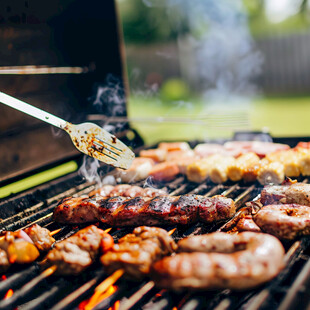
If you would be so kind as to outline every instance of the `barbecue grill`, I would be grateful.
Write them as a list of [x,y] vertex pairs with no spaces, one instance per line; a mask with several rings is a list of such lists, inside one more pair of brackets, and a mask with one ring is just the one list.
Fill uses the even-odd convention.
[[[86,6],[84,0],[43,2],[34,1],[9,1],[1,6],[0,49],[0,80],[1,90],[74,122],[82,118],[101,119],[101,125],[107,125],[110,116],[126,117],[126,80],[123,71],[122,46],[114,1],[89,1]],[[309,303],[310,271],[309,255],[310,239],[305,237],[297,241],[286,243],[285,268],[275,279],[258,288],[242,292],[227,290],[180,294],[158,289],[149,281],[133,283],[121,278],[109,288],[109,294],[93,309],[117,309],[120,302],[127,309],[252,309],[303,309]],[[81,163],[81,155],[76,152],[67,136],[54,136],[49,126],[0,105],[0,146],[3,156],[0,165],[0,187],[24,177],[71,160]],[[99,264],[94,264],[86,273],[73,277],[46,276],[41,270],[39,261],[28,266],[13,266],[2,276],[0,284],[0,309],[74,309],[93,295],[95,287],[108,277]],[[76,171],[0,201],[0,231],[20,229],[37,223],[51,230],[62,229],[55,236],[57,241],[67,238],[83,226],[58,225],[52,219],[52,212],[59,200],[67,196],[78,196],[89,193],[96,188],[95,182],[86,182]],[[170,194],[178,195],[191,193],[209,196],[221,194],[234,199],[239,209],[248,201],[255,199],[263,188],[259,184],[229,183],[218,185],[207,182],[198,185],[187,181],[185,177],[181,176],[171,182],[154,185],[160,188],[166,188]],[[137,150],[145,147],[142,140],[128,122],[108,127],[119,137]],[[224,226],[225,222],[207,226],[199,223],[188,227],[178,227],[173,235],[176,241],[186,236],[212,232]],[[115,111],[112,101],[106,100],[108,94],[116,88],[121,99]],[[294,147],[299,140],[309,141],[307,137],[300,138],[274,138],[274,142],[287,143]],[[116,240],[133,230],[129,227],[118,229],[114,228],[109,232]],[[109,167],[103,166],[99,169],[102,176],[113,172]],[[238,134],[235,139],[248,139],[244,134]],[[134,184],[143,186],[144,180]],[[102,124],[102,113],[106,119]],[[169,230],[176,227],[164,227]],[[197,142],[192,141],[194,147]]]

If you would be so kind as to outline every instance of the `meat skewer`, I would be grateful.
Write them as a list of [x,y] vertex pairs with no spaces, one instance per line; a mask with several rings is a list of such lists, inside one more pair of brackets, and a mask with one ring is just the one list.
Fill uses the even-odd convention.
[[138,279],[144,278],[146,274],[148,274],[153,263],[162,257],[173,253],[177,247],[175,243],[167,231],[161,228],[142,226],[134,229],[133,234],[128,234],[119,240],[117,244],[116,244],[99,259],[109,273],[113,273],[117,270],[124,270],[125,274],[130,276],[131,278]]
[[172,196],[156,197],[152,199],[141,197],[130,199],[122,197],[115,197],[106,199],[94,198],[67,198],[61,201],[55,209],[53,216],[56,221],[62,223],[80,223],[101,221],[111,226],[146,225],[163,225],[180,224],[185,225],[200,221],[207,223],[211,223],[229,218],[235,214],[236,208],[233,200],[220,195],[212,197],[206,197],[198,195],[185,195],[181,196]]
[[106,232],[92,225],[78,231],[78,232],[70,237],[60,242],[55,244],[54,248],[48,252],[44,263],[48,266],[52,266],[57,274],[66,275],[77,275],[91,265],[99,254],[101,252],[108,251],[114,244],[113,238]]
[[42,227],[37,224],[34,224],[29,227],[15,232],[8,231],[4,232],[0,239],[0,269],[2,272],[8,269],[12,263],[20,264],[24,264],[31,263],[39,257],[40,253],[47,250],[51,248],[51,247],[56,240],[51,236],[55,234],[60,231],[58,230],[51,232],[47,229]]
[[101,252],[107,251],[114,243],[113,238],[107,233],[110,229],[104,231],[92,225],[79,231],[70,237],[55,244],[54,248],[48,252],[47,257],[41,262],[41,266],[50,266],[43,271],[40,275],[34,278],[18,291],[16,291],[17,297],[4,300],[1,303],[1,307],[5,309],[10,308],[14,308],[20,294],[24,295],[31,291],[43,280],[54,274],[69,275],[76,275],[90,266],[99,254]]
[[[119,240],[118,244],[116,244],[100,258],[103,265],[107,265],[108,270],[113,273],[95,288],[95,292],[89,300],[88,305],[96,305],[101,294],[102,294],[121,277],[125,274],[137,280],[144,278],[149,273],[152,263],[165,255],[171,254],[176,248],[176,244],[170,236],[173,234],[176,228],[168,232],[160,228],[143,226],[135,228],[132,234],[128,234]],[[146,285],[150,291],[154,285],[154,282],[150,281]]]
[[138,196],[147,197],[151,198],[160,195],[166,195],[167,193],[165,190],[153,188],[145,188],[138,186],[126,184],[120,184],[115,186],[111,185],[105,185],[91,192],[88,196],[89,197],[97,196],[109,198],[110,197],[122,196],[124,197],[133,198]]

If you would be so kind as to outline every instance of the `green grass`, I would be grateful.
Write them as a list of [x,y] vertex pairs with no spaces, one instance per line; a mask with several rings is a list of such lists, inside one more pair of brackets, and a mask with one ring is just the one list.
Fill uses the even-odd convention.
[[[209,123],[200,124],[188,123],[181,123],[153,122],[149,120],[144,122],[138,121],[131,124],[136,128],[145,140],[147,144],[151,144],[161,140],[176,140],[211,139],[215,137],[219,137],[228,138],[232,136],[232,132],[239,129],[259,130],[266,129],[274,136],[282,137],[287,136],[310,136],[310,97],[287,97],[285,98],[270,98],[260,99],[248,104],[243,105],[241,109],[248,122],[248,126],[242,126],[237,124],[228,128],[218,128]],[[210,114],[210,112],[215,110],[219,113],[235,115],[239,110],[232,104],[228,104],[217,107],[211,106],[201,100],[197,99],[192,100],[191,103],[164,103],[156,98],[143,98],[131,97],[128,109],[130,117],[180,117],[190,119]]]

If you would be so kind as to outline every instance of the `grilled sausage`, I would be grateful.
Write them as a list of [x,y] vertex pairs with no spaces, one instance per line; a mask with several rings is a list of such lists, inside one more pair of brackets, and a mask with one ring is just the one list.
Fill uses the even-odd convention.
[[306,206],[294,204],[285,204],[281,205],[269,205],[265,206],[260,210],[257,213],[253,218],[255,222],[263,231],[271,234],[276,236],[281,239],[287,239],[292,240],[299,236],[306,235],[310,235],[310,210],[309,206]]
[[84,223],[90,221],[100,221],[112,226],[144,225],[173,224],[189,224],[199,221],[210,223],[226,219],[232,217],[235,212],[235,205],[232,199],[221,196],[207,197],[196,195],[185,195],[177,197],[165,196],[151,199],[143,197],[137,197],[130,199],[123,197],[114,197],[106,199],[86,199],[68,198],[62,201],[56,208],[54,212],[54,219],[59,222],[64,223]]
[[284,249],[280,241],[276,238],[267,234],[249,232],[245,232],[235,235],[217,232],[212,234],[191,237],[181,240],[178,245],[178,251],[183,252],[171,257],[167,257],[155,263],[152,270],[151,275],[157,285],[161,287],[176,290],[199,289],[238,289],[236,290],[248,289],[259,285],[271,279],[277,275],[283,267]]

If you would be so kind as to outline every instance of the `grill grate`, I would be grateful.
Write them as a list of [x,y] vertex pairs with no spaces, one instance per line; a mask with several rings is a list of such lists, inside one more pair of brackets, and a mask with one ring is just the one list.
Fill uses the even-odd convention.
[[[172,309],[172,308],[185,310],[190,309],[252,309],[269,309],[273,307],[283,310],[290,309],[300,301],[296,296],[309,297],[302,291],[303,285],[309,281],[310,265],[308,261],[310,239],[305,237],[298,241],[286,244],[286,267],[276,279],[257,289],[244,292],[234,292],[230,290],[181,294],[160,290],[154,287],[153,282],[133,283],[120,279],[116,282],[117,290],[93,309],[109,309],[116,301],[121,300],[122,309]],[[40,272],[40,262],[27,267],[13,266],[6,275],[7,279],[0,283],[0,294],[2,298],[10,288],[15,292],[11,298],[0,301],[0,309],[13,309],[17,306],[21,309],[51,309],[56,310],[73,308],[85,299],[91,296],[95,287],[107,276],[102,269],[99,263],[93,265],[88,271],[77,277],[64,278],[55,276],[45,277]],[[1,222],[0,230],[16,230],[30,225],[35,222],[52,230],[61,228],[60,232],[55,235],[56,240],[59,241],[68,237],[86,225],[73,227],[66,225],[60,225],[52,221],[52,212],[58,200],[69,195],[77,196],[88,193],[94,189],[96,185],[89,183],[83,183],[73,187],[63,187],[63,184],[76,184],[76,176],[64,177],[57,182],[61,191],[53,190],[53,195],[47,195],[40,203],[33,199],[35,203],[31,205],[26,204],[27,208]],[[221,194],[234,199],[238,210],[247,202],[257,198],[262,188],[256,184],[249,186],[241,183],[237,184],[217,185],[206,183],[199,185],[187,182],[184,177],[180,177],[168,184],[164,184],[169,193],[174,195],[189,194],[198,194],[208,196]],[[197,223],[188,227],[178,227],[172,236],[176,241],[187,236],[207,233],[221,228],[227,223],[219,223],[207,226]],[[0,205],[4,209],[13,203],[15,205],[35,195],[40,196],[37,189],[13,199],[9,199]],[[110,233],[116,240],[133,230],[129,227],[119,229],[113,228]],[[164,227],[169,230],[175,227]],[[142,181],[135,185],[143,185]],[[43,188],[43,192],[47,189]]]

